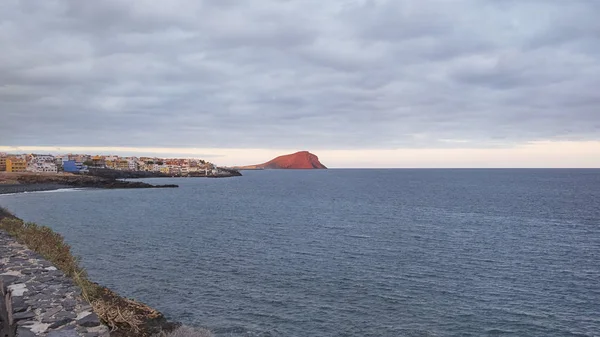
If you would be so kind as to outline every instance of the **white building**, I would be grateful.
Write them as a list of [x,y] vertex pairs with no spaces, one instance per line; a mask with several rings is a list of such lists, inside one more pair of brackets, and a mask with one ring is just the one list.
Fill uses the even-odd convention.
[[30,161],[39,162],[53,162],[55,161],[55,157],[51,155],[46,155],[32,154],[31,157]]
[[50,173],[56,173],[58,172],[58,168],[56,164],[52,162],[30,162],[27,166],[27,171],[32,172],[39,173],[43,173],[45,172]]
[[133,171],[137,171],[138,169],[138,167],[137,160],[133,159],[128,159],[128,170]]
[[58,168],[55,161],[55,157],[51,155],[44,155],[32,154],[28,159],[27,167],[27,171],[32,172],[40,173],[41,172],[49,172],[54,173],[58,172]]

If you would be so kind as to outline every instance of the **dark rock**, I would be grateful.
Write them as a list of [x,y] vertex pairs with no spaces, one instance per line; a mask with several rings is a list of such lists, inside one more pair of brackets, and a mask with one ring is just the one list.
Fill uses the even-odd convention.
[[47,274],[49,276],[51,276],[55,278],[60,278],[65,279],[64,276],[64,275],[61,271],[57,270],[49,270]]
[[53,296],[48,294],[40,293],[29,297],[29,300],[32,301],[50,300],[54,299],[53,298]]
[[25,252],[27,253],[29,259],[33,259],[40,260],[44,258],[39,254],[35,252],[29,250]]
[[49,324],[54,323],[60,320],[60,319],[55,317],[49,316],[44,316],[41,321],[42,323],[46,323]]
[[[69,318],[65,318],[55,322],[48,327],[50,329],[55,329],[68,324],[73,321],[73,320]],[[75,332],[74,330],[73,332]],[[50,336],[49,334],[48,336]]]
[[63,308],[59,306],[57,307],[49,308],[44,315],[42,319],[42,323],[53,323],[65,317],[55,316],[55,314],[59,313]]
[[67,311],[61,311],[56,314],[55,317],[60,318],[65,318],[74,319],[78,316],[75,313]]
[[66,309],[64,310],[70,311],[74,310],[75,307],[77,303],[76,301],[71,299],[68,299],[61,302],[62,306]]
[[94,313],[92,313],[80,319],[76,322],[78,326],[88,327],[92,327],[99,326],[101,323],[99,317]]
[[27,328],[23,327],[19,327],[17,330],[16,335],[18,337],[37,337],[35,336],[37,335]]
[[29,289],[33,292],[40,292],[44,291],[47,287],[48,286],[44,284],[40,284],[38,285],[34,285],[29,287]]
[[67,291],[72,292],[76,294],[80,294],[81,293],[81,289],[78,287],[74,285],[72,286],[70,286],[67,290]]
[[20,313],[28,310],[29,308],[29,306],[27,305],[14,305],[13,303],[13,313]]
[[42,267],[45,267],[43,268],[54,266],[51,263],[45,260],[41,260],[37,263]]
[[35,313],[31,311],[26,311],[28,312],[23,312],[17,313],[13,315],[13,319],[16,321],[19,321],[28,319],[33,318],[35,317]]
[[105,178],[112,179],[123,179],[140,178],[163,177],[169,177],[169,175],[163,173],[157,172],[135,171],[122,171],[110,169],[98,168],[89,168],[89,175]]
[[35,323],[34,321],[24,320],[19,320],[21,321],[17,321],[17,325],[20,326],[29,326]]
[[5,286],[9,286],[10,285],[19,279],[17,276],[9,275],[1,275],[0,278],[4,283]]
[[46,335],[48,336],[46,337],[79,337],[78,333],[71,327],[69,327],[64,329],[52,331]]
[[[37,278],[36,276],[36,281],[42,283],[44,283],[52,280],[54,278],[51,276],[38,276]],[[45,270],[44,270],[44,271],[48,272]]]
[[28,306],[22,297],[13,297],[12,302],[13,313],[19,313],[27,310]]

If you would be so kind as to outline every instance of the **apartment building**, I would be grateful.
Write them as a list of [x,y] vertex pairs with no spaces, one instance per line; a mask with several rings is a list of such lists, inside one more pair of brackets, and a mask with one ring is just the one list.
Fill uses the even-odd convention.
[[9,172],[26,172],[27,167],[27,163],[25,159],[11,158],[7,158],[6,161],[6,171]]
[[7,159],[5,154],[0,154],[0,171],[6,171],[6,159]]
[[57,165],[51,162],[30,162],[27,166],[27,171],[31,172],[40,173],[57,173],[58,169]]

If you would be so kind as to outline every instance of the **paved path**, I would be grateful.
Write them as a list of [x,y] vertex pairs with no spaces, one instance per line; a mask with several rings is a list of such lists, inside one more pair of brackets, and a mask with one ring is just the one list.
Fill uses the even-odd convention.
[[105,337],[109,336],[108,328],[100,323],[99,319],[92,311],[90,305],[81,298],[81,290],[59,270],[39,255],[20,244],[4,232],[0,230],[0,275],[5,287],[12,295],[12,316],[17,325],[17,337],[43,336],[52,337]]

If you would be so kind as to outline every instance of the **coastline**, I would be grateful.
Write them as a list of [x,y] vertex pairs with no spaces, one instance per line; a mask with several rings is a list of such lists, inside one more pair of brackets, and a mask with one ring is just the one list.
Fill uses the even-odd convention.
[[98,177],[113,179],[127,179],[150,178],[171,178],[178,177],[201,178],[226,178],[242,176],[242,174],[238,170],[222,167],[218,167],[218,174],[207,174],[204,172],[190,172],[186,174],[168,174],[159,172],[137,171],[123,171],[110,169],[94,168],[90,168],[88,175]]
[[226,178],[242,176],[239,171],[225,168],[221,168],[221,173],[213,175],[207,175],[195,173],[191,173],[186,176],[174,176],[153,172],[134,172],[103,169],[94,169],[88,174],[56,173],[43,173],[21,172],[17,173],[7,172],[0,172],[0,195],[29,192],[49,191],[53,190],[73,188],[90,188],[113,189],[140,188],[176,188],[180,186],[173,184],[154,185],[140,181],[127,181],[123,179],[162,178],[180,177],[199,178]]
[[0,195],[7,194],[13,194],[31,192],[35,192],[50,191],[64,189],[72,189],[73,187],[67,185],[55,184],[0,184]]
[[179,186],[174,184],[154,185],[138,181],[122,181],[114,178],[110,178],[64,173],[31,173],[27,172],[19,173],[0,172],[0,194],[6,194],[41,191],[47,191],[68,188],[91,188],[114,189],[139,188],[176,188]]
[[[206,329],[188,327],[168,320],[161,312],[143,303],[119,296],[116,292],[87,279],[86,271],[78,265],[79,259],[71,254],[69,245],[65,243],[63,237],[48,227],[25,222],[0,206],[0,265],[0,302],[5,305],[0,305],[0,336],[15,337],[21,336],[106,337],[177,337],[183,335],[187,337],[213,337],[212,333]],[[0,195],[86,188],[110,189],[149,188],[173,188],[179,185],[153,185],[138,181],[125,181],[108,178],[68,174],[10,173],[0,172]],[[23,297],[23,289],[31,292]],[[44,289],[53,289],[47,294]],[[61,302],[68,299],[66,306]]]

